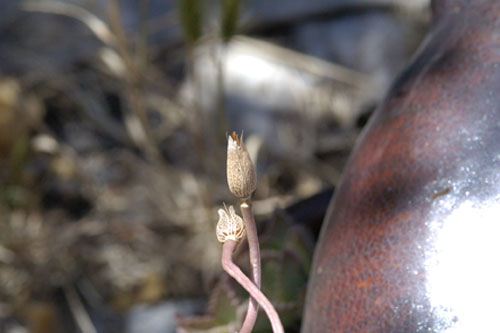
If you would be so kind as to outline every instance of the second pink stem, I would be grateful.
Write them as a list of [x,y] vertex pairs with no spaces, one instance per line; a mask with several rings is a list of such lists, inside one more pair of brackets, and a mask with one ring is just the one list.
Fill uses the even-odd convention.
[[[240,208],[245,226],[249,248],[249,253],[251,268],[251,273],[252,279],[257,288],[261,289],[261,266],[260,249],[256,225],[251,206],[250,199],[241,203]],[[259,306],[258,302],[254,298],[250,298],[248,310],[240,332],[241,333],[250,333],[254,327],[257,317]]]

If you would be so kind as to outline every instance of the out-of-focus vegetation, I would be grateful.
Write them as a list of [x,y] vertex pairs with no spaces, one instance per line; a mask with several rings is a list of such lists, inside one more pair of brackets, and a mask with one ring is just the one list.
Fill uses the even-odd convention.
[[[398,71],[405,65],[426,30],[428,17],[426,1],[366,0],[347,1],[171,0],[3,0],[0,13],[0,332],[120,332],[172,332],[176,325],[168,304],[184,315],[179,320],[186,331],[202,328],[212,332],[226,332],[240,324],[247,298],[220,270],[220,246],[214,235],[218,207],[233,200],[225,181],[225,132],[244,131],[247,146],[257,167],[258,183],[254,206],[258,220],[272,221],[263,230],[263,288],[281,312],[289,333],[298,329],[315,235],[306,218],[287,217],[273,212],[329,188],[334,187],[358,132]],[[164,318],[160,328],[149,328],[153,318]],[[265,317],[261,316],[257,331],[267,332]],[[242,248],[239,259],[244,267],[246,251]]]

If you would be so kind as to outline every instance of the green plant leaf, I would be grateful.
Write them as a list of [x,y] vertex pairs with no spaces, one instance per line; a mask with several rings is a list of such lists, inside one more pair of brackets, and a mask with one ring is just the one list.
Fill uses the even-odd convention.
[[203,15],[202,4],[202,0],[179,0],[180,20],[186,37],[189,43],[194,43],[201,37],[202,33],[202,21]]

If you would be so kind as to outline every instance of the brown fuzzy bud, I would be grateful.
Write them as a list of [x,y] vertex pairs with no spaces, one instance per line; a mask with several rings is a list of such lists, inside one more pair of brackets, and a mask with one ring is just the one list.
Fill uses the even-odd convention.
[[233,206],[230,206],[228,211],[227,208],[218,210],[219,220],[216,227],[216,231],[217,239],[222,243],[230,239],[239,242],[243,237],[245,233],[245,229],[244,224],[242,218],[235,213]]
[[228,137],[227,160],[227,180],[230,191],[239,198],[244,199],[249,199],[256,188],[256,172],[253,163],[247,150],[243,142],[242,137],[239,139],[237,134],[234,131],[231,136]]

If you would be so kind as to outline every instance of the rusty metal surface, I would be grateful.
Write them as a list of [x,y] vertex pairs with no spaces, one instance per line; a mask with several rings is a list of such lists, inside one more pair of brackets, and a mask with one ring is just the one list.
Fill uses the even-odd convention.
[[311,274],[302,332],[317,332],[500,332],[497,311],[500,294],[500,163],[500,3],[496,0],[456,1],[443,1],[435,29],[412,65],[395,85],[385,103],[373,116],[351,157],[324,223]]

